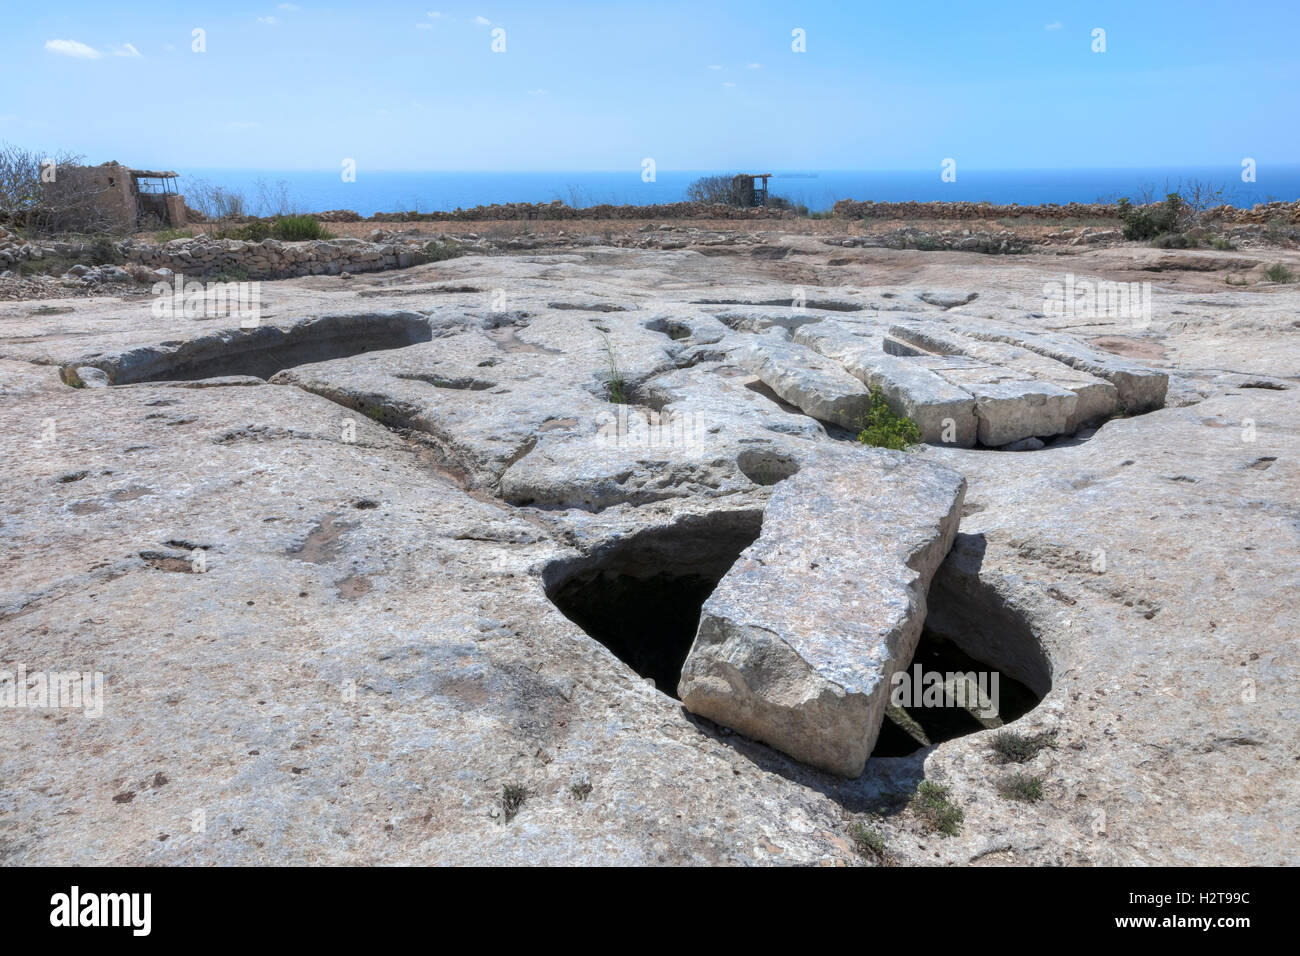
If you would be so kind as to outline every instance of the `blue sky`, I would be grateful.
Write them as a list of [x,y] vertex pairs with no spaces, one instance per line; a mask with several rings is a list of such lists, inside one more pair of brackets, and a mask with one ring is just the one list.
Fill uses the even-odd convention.
[[[1074,3],[827,3],[529,2],[278,4],[272,0],[193,4],[67,1],[24,6],[0,40],[0,141],[147,166],[336,169],[346,156],[368,169],[449,170],[635,170],[649,156],[663,169],[932,169],[949,156],[968,169],[1237,165],[1247,155],[1262,163],[1300,163],[1300,1],[1218,2],[1150,0]],[[791,51],[793,29],[806,31],[806,53]],[[193,28],[205,30],[206,52],[191,51]],[[1105,29],[1106,52],[1093,53],[1093,28]],[[492,30],[504,29],[505,53],[492,52]]]

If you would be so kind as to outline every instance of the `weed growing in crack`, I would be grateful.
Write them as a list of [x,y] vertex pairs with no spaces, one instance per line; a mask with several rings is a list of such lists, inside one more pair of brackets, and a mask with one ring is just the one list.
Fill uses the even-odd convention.
[[1037,802],[1043,798],[1043,777],[1016,773],[997,781],[997,790],[998,794],[1006,799],[1029,803]]
[[871,404],[858,437],[858,441],[864,444],[903,451],[909,446],[920,442],[922,435],[919,427],[911,419],[895,414],[890,410],[879,386],[873,386],[870,395]]
[[515,783],[503,785],[502,807],[505,821],[510,821],[519,812],[529,795],[529,791],[524,785]]
[[1024,763],[1032,759],[1043,749],[1055,748],[1057,735],[1055,730],[1045,731],[1031,735],[1023,735],[1014,731],[1004,730],[994,736],[992,742],[995,763]]
[[607,335],[602,332],[609,369],[606,385],[609,401],[613,403],[623,405],[627,404],[626,387],[626,381],[617,364],[612,345]]
[[912,808],[917,817],[926,828],[932,832],[938,832],[946,836],[956,836],[960,831],[960,825],[964,818],[964,812],[949,799],[949,787],[926,780],[921,782],[911,803]]
[[858,822],[849,827],[848,833],[858,853],[863,856],[881,862],[885,861],[887,853],[887,848],[884,836],[877,830],[868,826],[864,823]]

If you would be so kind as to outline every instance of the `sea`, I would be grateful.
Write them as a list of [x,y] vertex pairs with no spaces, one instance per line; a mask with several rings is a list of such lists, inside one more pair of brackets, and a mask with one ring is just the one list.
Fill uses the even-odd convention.
[[[687,186],[701,176],[735,172],[724,170],[659,170],[649,182],[640,170],[583,172],[429,172],[356,170],[354,181],[345,181],[341,168],[305,170],[249,169],[181,169],[181,192],[190,184],[204,183],[243,193],[253,213],[274,214],[287,202],[291,211],[308,213],[347,208],[367,217],[378,212],[435,212],[497,203],[562,201],[570,205],[671,203],[684,200]],[[1300,200],[1300,164],[1281,166],[1260,165],[1254,169],[1254,181],[1246,181],[1242,166],[1041,170],[955,170],[955,181],[943,181],[940,170],[912,171],[848,170],[819,171],[746,168],[746,173],[771,173],[770,192],[814,211],[827,211],[840,199],[887,201],[986,201],[998,204],[1089,203],[1126,197],[1135,202],[1153,201],[1197,183],[1221,191],[1218,202],[1243,208],[1274,200]]]

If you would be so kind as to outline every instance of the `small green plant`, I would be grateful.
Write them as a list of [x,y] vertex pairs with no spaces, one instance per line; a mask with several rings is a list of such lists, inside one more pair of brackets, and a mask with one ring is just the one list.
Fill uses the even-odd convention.
[[857,440],[863,444],[897,450],[903,450],[910,446],[920,442],[922,436],[919,426],[908,418],[894,414],[890,409],[879,386],[872,386],[870,398],[870,407]]
[[295,241],[318,240],[330,238],[330,234],[314,217],[303,215],[281,217],[277,220],[271,230],[271,234],[274,238],[285,241]]
[[155,241],[160,244],[179,239],[186,239],[193,238],[194,234],[192,230],[184,229],[167,228],[160,231],[155,234]]
[[856,822],[849,828],[848,833],[860,855],[881,862],[886,859],[887,847],[884,836],[878,831],[861,822]]
[[948,836],[956,836],[960,830],[960,825],[964,818],[964,812],[949,799],[949,787],[926,780],[919,784],[911,805],[917,817],[928,830]]
[[528,788],[521,784],[515,783],[503,785],[502,807],[504,818],[507,822],[514,818],[522,807],[529,795]]
[[580,802],[584,802],[592,792],[593,788],[592,784],[586,780],[581,782],[572,784],[569,788],[569,792],[573,799]]
[[1235,245],[1232,241],[1225,237],[1216,237],[1211,240],[1211,246],[1217,250],[1223,251],[1236,249]]
[[1197,240],[1180,233],[1162,233],[1154,238],[1151,242],[1151,246],[1155,248],[1185,248],[1194,247],[1198,244]]
[[208,278],[212,281],[217,282],[245,282],[249,280],[249,275],[246,270],[241,267],[233,266],[226,269],[210,275]]
[[464,254],[463,247],[460,243],[436,241],[430,241],[422,248],[427,261],[434,262],[458,257]]
[[1232,286],[1245,286],[1249,284],[1247,279],[1243,278],[1239,281],[1234,281],[1232,274],[1228,272],[1224,277],[1225,284]]
[[995,761],[1001,763],[1023,763],[1029,761],[1044,749],[1054,748],[1056,744],[1057,730],[1044,731],[1031,735],[1025,735],[1009,730],[1003,730],[994,735],[992,742]]
[[1029,803],[1037,802],[1043,798],[1043,778],[1038,776],[1015,773],[998,781],[997,788],[999,795],[1006,799]]
[[1296,275],[1287,267],[1283,264],[1277,263],[1268,267],[1264,272],[1264,276],[1268,281],[1276,283],[1291,283],[1296,281]]
[[605,349],[609,370],[606,385],[608,400],[612,403],[623,405],[627,404],[626,381],[617,364],[612,345],[607,335],[602,332],[602,337],[605,343]]

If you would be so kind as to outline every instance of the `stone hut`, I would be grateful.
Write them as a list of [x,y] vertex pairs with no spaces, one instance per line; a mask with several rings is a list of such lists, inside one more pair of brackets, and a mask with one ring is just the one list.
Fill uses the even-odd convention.
[[56,208],[66,209],[86,220],[96,219],[127,231],[133,231],[147,219],[154,218],[164,225],[179,228],[186,225],[185,201],[176,188],[177,172],[133,169],[116,162],[109,162],[96,166],[58,165],[44,185],[49,203]]

